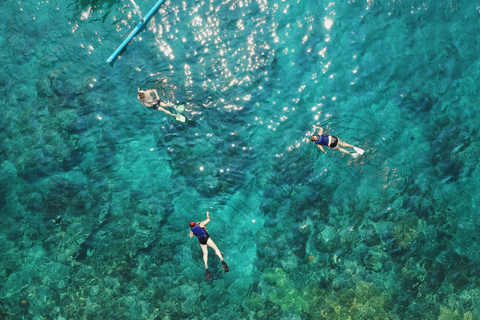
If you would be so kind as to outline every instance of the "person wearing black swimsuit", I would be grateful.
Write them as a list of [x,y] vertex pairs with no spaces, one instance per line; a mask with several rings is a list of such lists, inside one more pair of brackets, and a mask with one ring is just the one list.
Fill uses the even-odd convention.
[[[321,150],[322,152],[327,153],[322,146],[327,146],[333,149],[341,152],[347,154],[351,153],[342,147],[346,147],[351,148],[355,150],[360,153],[357,149],[362,150],[340,140],[338,137],[329,135],[323,133],[323,128],[313,125],[313,129],[319,129],[318,134],[311,136],[311,141],[315,143]],[[363,154],[363,149],[362,152]]]
[[203,252],[203,258],[205,266],[205,276],[207,281],[211,281],[211,274],[208,268],[208,246],[214,249],[216,254],[220,259],[222,263],[225,272],[229,272],[229,268],[227,264],[224,260],[220,251],[214,242],[210,237],[206,228],[205,229],[205,225],[209,223],[210,218],[208,210],[206,214],[207,219],[199,223],[192,221],[189,223],[190,227],[190,233],[189,235],[192,239],[194,235],[198,238],[201,248]]

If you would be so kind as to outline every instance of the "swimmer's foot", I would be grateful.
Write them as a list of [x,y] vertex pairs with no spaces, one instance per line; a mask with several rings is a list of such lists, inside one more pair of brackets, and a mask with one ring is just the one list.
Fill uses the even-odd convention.
[[177,115],[174,115],[177,121],[181,122],[185,122],[186,120],[186,119],[183,115],[179,114],[175,114]]
[[229,267],[224,260],[223,262],[222,260],[222,263],[225,273],[229,272]]
[[356,152],[361,155],[363,155],[364,151],[363,149],[357,147],[353,147]]
[[184,112],[185,108],[184,105],[177,105],[179,106],[175,106],[175,110],[179,113],[180,113]]
[[205,277],[206,281],[211,281],[211,273],[208,268],[207,270],[206,268],[205,273]]

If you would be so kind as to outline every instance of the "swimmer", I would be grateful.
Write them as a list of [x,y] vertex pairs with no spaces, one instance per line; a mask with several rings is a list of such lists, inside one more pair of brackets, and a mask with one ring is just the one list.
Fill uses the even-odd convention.
[[206,231],[205,225],[209,223],[210,218],[208,210],[206,214],[207,219],[199,223],[194,222],[192,221],[189,223],[190,227],[190,233],[189,235],[192,239],[194,235],[198,238],[201,248],[203,252],[203,258],[205,266],[205,273],[206,281],[211,281],[211,273],[208,268],[208,246],[214,249],[216,254],[220,259],[222,263],[225,272],[229,272],[229,268],[227,264],[224,260],[220,251],[214,242],[210,237],[207,230]]
[[142,90],[138,87],[138,93],[137,97],[140,103],[146,107],[161,111],[176,118],[177,121],[185,122],[185,117],[179,114],[174,114],[164,108],[170,107],[174,107],[174,105],[170,103],[165,103],[159,99],[159,95],[156,89]]
[[347,154],[351,153],[342,147],[350,148],[354,149],[357,153],[361,155],[364,151],[361,149],[353,146],[340,140],[338,137],[329,135],[323,133],[323,128],[313,125],[313,129],[319,129],[318,134],[311,136],[311,141],[315,143],[321,150],[322,152],[327,153],[322,146],[328,146],[333,149],[341,152]]

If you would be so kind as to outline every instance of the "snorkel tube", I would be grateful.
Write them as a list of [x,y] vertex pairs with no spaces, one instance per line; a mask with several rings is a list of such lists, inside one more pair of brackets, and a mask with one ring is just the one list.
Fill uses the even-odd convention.
[[160,6],[164,1],[165,0],[159,0],[155,5],[147,14],[143,20],[142,18],[140,22],[136,27],[122,43],[107,60],[108,63],[112,63],[114,60],[118,55],[133,38],[144,25],[158,9]]

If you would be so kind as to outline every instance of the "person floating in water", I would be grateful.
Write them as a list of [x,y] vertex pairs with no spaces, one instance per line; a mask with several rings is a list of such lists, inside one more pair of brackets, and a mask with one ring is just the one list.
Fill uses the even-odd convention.
[[165,103],[159,99],[159,95],[156,89],[142,90],[138,87],[138,93],[137,97],[140,103],[146,107],[161,111],[176,118],[177,121],[185,122],[185,117],[179,114],[174,114],[164,108],[173,107],[175,106],[170,103]]
[[322,152],[327,153],[322,146],[328,146],[333,149],[341,152],[347,154],[351,153],[342,147],[351,148],[355,150],[361,156],[364,152],[364,150],[353,146],[340,140],[338,137],[329,135],[323,133],[323,128],[313,125],[313,129],[319,129],[318,134],[311,136],[311,141],[315,143],[321,150]]
[[199,223],[194,222],[192,221],[189,223],[190,227],[190,233],[189,235],[192,239],[194,235],[198,238],[201,248],[203,252],[203,258],[205,266],[205,276],[207,281],[211,281],[211,274],[208,268],[208,246],[214,249],[216,254],[220,259],[222,263],[225,272],[229,272],[229,268],[227,264],[224,260],[220,251],[214,242],[210,237],[206,228],[205,229],[205,225],[209,223],[210,218],[208,210],[206,214],[207,219]]

